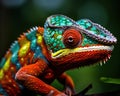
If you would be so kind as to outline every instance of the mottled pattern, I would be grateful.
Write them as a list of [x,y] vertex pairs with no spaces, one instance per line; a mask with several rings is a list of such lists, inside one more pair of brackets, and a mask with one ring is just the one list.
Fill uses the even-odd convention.
[[48,46],[49,49],[54,51],[54,52],[59,50],[63,48],[65,48],[65,47],[62,41],[62,35],[64,30],[60,29],[62,30],[58,29],[55,29],[47,28],[45,29],[44,38],[46,42],[46,43],[49,47]]
[[[45,57],[42,53],[42,49],[41,46],[40,46],[43,38],[42,36],[43,28],[39,27],[34,27],[31,29],[26,33],[23,34],[25,35],[21,35],[19,39],[18,37],[18,41],[15,41],[11,46],[9,50],[5,56],[4,59],[3,57],[0,63],[0,84],[3,84],[3,80],[7,82],[7,81],[3,79],[7,76],[8,80],[10,80],[10,78],[15,79],[15,73],[22,67],[31,63],[32,63],[36,62],[34,61],[40,58],[46,61],[44,62],[48,62],[47,61]],[[2,89],[2,85],[0,85],[1,86],[0,91],[0,93],[5,93],[3,87]]]
[[100,25],[96,23],[94,23],[91,21],[87,19],[82,19],[78,21],[77,20],[77,24],[79,24],[79,25],[84,31],[83,30],[84,33],[98,41],[102,42],[103,43],[109,44],[114,43],[117,41],[115,37],[106,29],[104,28]]
[[[112,50],[113,50],[113,44],[115,44],[117,40],[116,39],[111,33],[100,25],[96,24],[91,21],[86,19],[82,19],[78,21],[77,22],[66,16],[62,15],[53,15],[49,17],[48,17],[45,23],[44,28],[40,27],[34,27],[32,28],[27,32],[23,34],[12,44],[10,48],[2,59],[0,63],[0,96],[2,95],[7,96],[31,96],[39,94],[40,95],[57,96],[55,95],[64,96],[71,94],[74,96],[75,93],[74,84],[71,78],[71,77],[64,73],[67,70],[93,64],[97,62],[105,62],[110,58]],[[66,92],[64,93],[49,85],[56,79],[61,83],[63,84]]]
[[63,26],[72,26],[74,24],[73,20],[63,15],[54,15],[50,17],[47,19],[48,24],[52,26],[62,27]]
[[70,28],[70,27],[75,28],[81,32],[84,38],[83,39],[82,46],[95,44],[99,44],[99,43],[111,45],[111,44],[116,42],[117,41],[115,37],[107,30],[100,25],[96,23],[94,23],[91,21],[87,19],[83,19],[79,20],[76,22],[68,17],[63,15],[54,15],[47,18],[47,20],[44,26],[45,27],[44,38],[47,45],[50,51],[51,49],[54,53],[55,52],[61,49],[65,48],[65,46],[63,42],[61,41],[63,40],[62,35],[65,31],[66,30]]

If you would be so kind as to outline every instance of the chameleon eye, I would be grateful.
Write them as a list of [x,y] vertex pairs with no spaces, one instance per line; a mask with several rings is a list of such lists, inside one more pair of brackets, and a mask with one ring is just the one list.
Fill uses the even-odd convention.
[[72,28],[67,30],[63,33],[63,41],[65,46],[69,48],[73,48],[77,46],[81,43],[82,39],[82,35],[81,34],[78,30]]

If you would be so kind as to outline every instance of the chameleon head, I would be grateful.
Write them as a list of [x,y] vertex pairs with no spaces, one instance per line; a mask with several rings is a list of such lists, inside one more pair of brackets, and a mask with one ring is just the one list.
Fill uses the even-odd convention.
[[70,18],[63,15],[53,15],[49,17],[48,17],[45,24],[44,28],[45,28],[44,32],[44,36],[45,42],[47,46],[50,53],[50,61],[57,66],[58,65],[66,67],[70,69],[70,68],[74,68],[82,66],[90,65],[99,62],[106,62],[111,55],[111,53],[114,47],[113,45],[117,42],[116,38],[107,30],[100,25],[91,21],[87,19],[82,19],[78,21],[75,21]]

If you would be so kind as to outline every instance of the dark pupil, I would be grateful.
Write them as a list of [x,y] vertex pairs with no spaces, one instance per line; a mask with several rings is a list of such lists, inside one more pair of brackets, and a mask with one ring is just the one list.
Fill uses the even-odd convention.
[[69,36],[68,39],[69,42],[73,42],[73,40],[72,36]]

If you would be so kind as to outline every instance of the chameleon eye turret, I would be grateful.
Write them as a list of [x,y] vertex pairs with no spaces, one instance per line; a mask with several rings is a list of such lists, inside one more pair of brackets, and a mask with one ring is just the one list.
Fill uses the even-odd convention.
[[44,38],[46,43],[49,50],[52,50],[52,52],[55,52],[61,49],[67,48],[66,47],[63,42],[63,34],[65,30],[73,25],[74,25],[75,21],[74,21],[71,19],[63,15],[53,15],[49,17],[48,17],[44,26],[45,27],[44,34]]
[[[102,54],[103,52],[101,51],[105,50],[104,53],[105,53],[103,57],[100,59],[100,57],[98,56],[99,58],[96,58],[99,59],[99,60],[94,61],[93,59],[94,62],[103,61],[107,61],[111,54],[112,49],[113,51],[114,46],[113,46],[117,41],[117,39],[106,29],[100,25],[91,21],[87,19],[83,19],[76,21],[75,21],[68,17],[63,15],[53,15],[49,17],[48,17],[45,24],[44,37],[44,41],[45,39],[46,44],[52,55],[50,56],[54,59],[65,57],[67,58],[68,54],[78,54],[78,59],[74,59],[78,61],[79,61],[79,54],[83,54],[83,52],[91,54],[93,54],[91,58],[95,58],[97,57],[94,57],[95,54],[98,55],[102,56],[104,54]],[[69,58],[71,58],[70,56]],[[76,55],[75,56],[76,58]]]
[[[91,21],[87,19],[82,19],[77,21],[77,22],[66,16],[62,15],[53,15],[49,17],[48,17],[45,24],[44,38],[49,50],[52,50],[52,52],[56,52],[61,49],[70,48],[75,48],[77,45],[82,44],[80,45],[85,46],[89,45],[91,46],[95,44],[97,45],[98,44],[112,45],[116,43],[117,41],[117,39],[106,29],[100,25]],[[70,35],[65,35],[68,34]],[[71,29],[72,28],[74,29]]]
[[63,34],[63,41],[65,46],[69,48],[74,48],[78,46],[82,41],[82,34],[77,30],[73,28],[72,28],[65,30],[65,32]]

